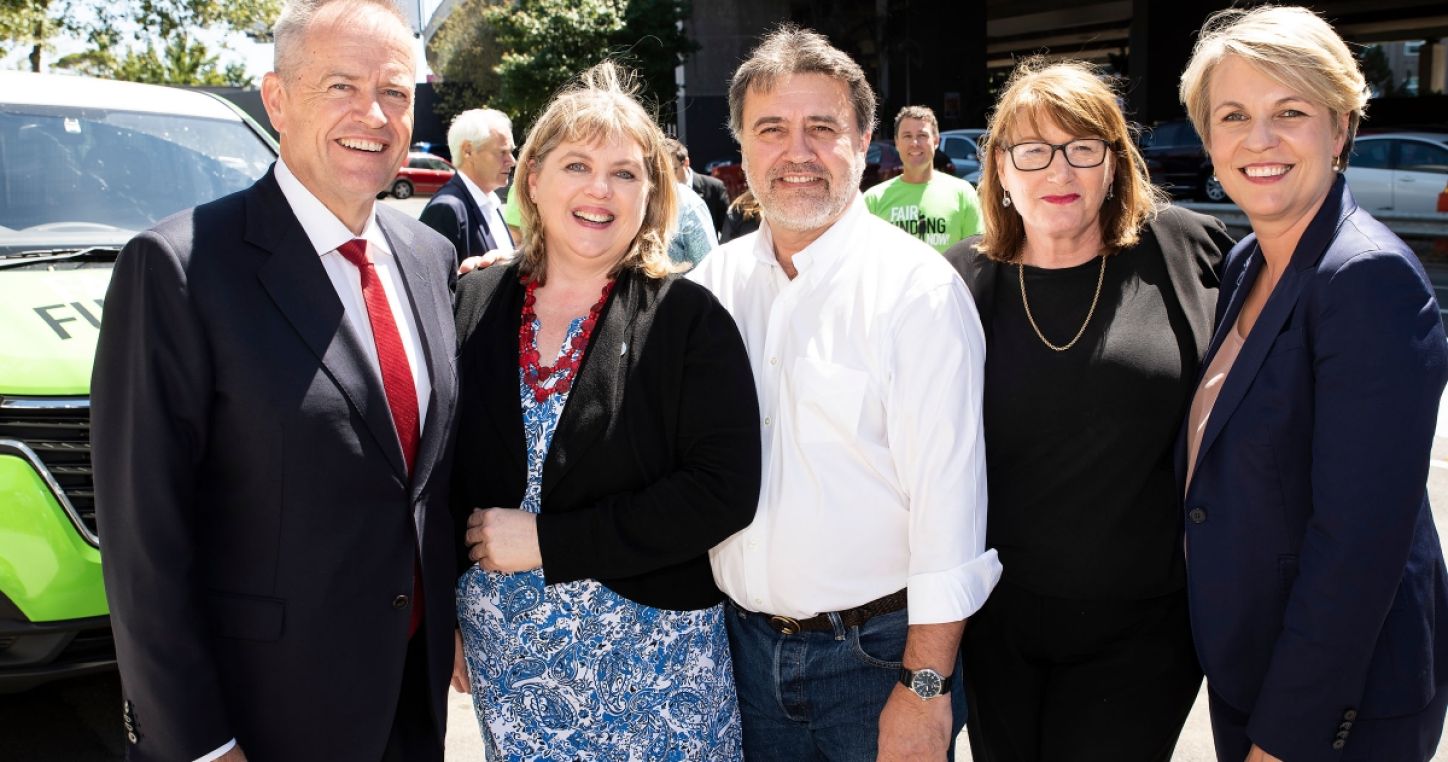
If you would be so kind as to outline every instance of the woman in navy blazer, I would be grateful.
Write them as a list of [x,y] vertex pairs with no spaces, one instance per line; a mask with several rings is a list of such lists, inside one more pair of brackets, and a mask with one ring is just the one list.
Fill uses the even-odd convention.
[[1232,251],[1224,268],[1216,328],[1179,452],[1185,483],[1186,537],[1190,606],[1198,655],[1208,678],[1212,719],[1219,760],[1425,760],[1435,753],[1448,697],[1448,628],[1438,633],[1435,622],[1448,614],[1444,561],[1424,485],[1448,353],[1437,303],[1421,265],[1402,241],[1356,205],[1342,175],[1367,96],[1364,81],[1350,52],[1330,26],[1302,7],[1223,11],[1208,21],[1182,80],[1181,93],[1224,188],[1251,221],[1253,232]]

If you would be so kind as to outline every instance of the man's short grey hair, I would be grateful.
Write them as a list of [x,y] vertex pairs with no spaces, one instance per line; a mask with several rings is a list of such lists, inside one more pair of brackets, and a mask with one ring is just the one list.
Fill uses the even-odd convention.
[[842,81],[847,87],[858,130],[861,135],[872,132],[875,124],[876,96],[861,67],[844,52],[834,47],[825,36],[813,31],[786,24],[765,37],[751,55],[736,71],[731,81],[728,96],[730,115],[729,128],[737,141],[742,133],[743,107],[745,95],[751,90],[762,93],[770,93],[781,79],[796,74],[820,74]]
[[287,0],[283,7],[273,28],[274,48],[273,70],[284,77],[294,72],[302,42],[310,25],[322,8],[333,3],[348,3],[361,7],[371,7],[379,9],[398,20],[402,27],[410,32],[409,22],[393,0]]
[[463,142],[468,142],[476,146],[487,140],[496,131],[512,137],[512,124],[508,116],[502,112],[494,109],[471,109],[458,114],[454,119],[447,134],[447,142],[454,163],[460,162]]

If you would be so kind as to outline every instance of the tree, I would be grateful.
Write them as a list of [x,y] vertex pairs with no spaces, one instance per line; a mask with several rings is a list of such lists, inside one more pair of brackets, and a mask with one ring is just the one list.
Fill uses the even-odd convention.
[[[0,43],[18,43],[23,47],[30,48],[29,60],[31,71],[37,72],[41,71],[43,55],[51,46],[49,41],[63,33],[76,31],[75,24],[66,20],[72,18],[69,0],[0,0]],[[0,47],[0,55],[8,53],[8,48]]]
[[[520,132],[527,131],[554,93],[578,73],[609,57],[637,70],[642,80],[644,102],[657,109],[662,123],[673,123],[677,92],[674,71],[698,46],[688,39],[679,24],[691,13],[687,0],[522,0],[503,4],[493,0],[464,0],[439,31],[430,52],[450,91],[443,99],[452,113],[486,104],[510,114]],[[452,99],[477,98],[470,104],[454,104]]]
[[19,42],[32,48],[31,69],[39,72],[42,54],[56,36],[67,35],[82,38],[89,44],[85,51],[62,59],[55,65],[98,76],[173,84],[246,84],[249,80],[239,63],[220,68],[215,54],[193,35],[196,30],[221,28],[243,32],[256,39],[266,39],[283,0],[133,0],[116,3],[85,3],[85,14],[74,13],[73,0],[0,0],[0,41]]

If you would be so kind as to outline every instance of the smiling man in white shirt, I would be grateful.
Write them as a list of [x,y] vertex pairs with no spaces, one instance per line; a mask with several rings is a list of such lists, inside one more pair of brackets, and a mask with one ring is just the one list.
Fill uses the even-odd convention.
[[910,760],[942,760],[965,718],[957,651],[965,620],[982,605],[1001,574],[996,553],[985,549],[986,476],[981,426],[982,330],[966,287],[933,249],[868,213],[857,191],[874,120],[875,96],[858,65],[816,33],[785,27],[767,37],[733,76],[730,89],[731,129],[741,145],[745,173],[764,213],[760,230],[717,249],[688,276],[711,288],[739,324],[748,348],[760,396],[765,480],[755,521],[711,552],[716,580],[733,602],[728,622],[744,724],[747,759]]

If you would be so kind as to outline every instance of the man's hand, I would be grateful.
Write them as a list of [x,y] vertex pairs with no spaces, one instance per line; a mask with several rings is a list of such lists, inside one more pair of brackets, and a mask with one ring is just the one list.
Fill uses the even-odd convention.
[[238,743],[237,745],[216,759],[216,762],[247,762],[247,757]]
[[951,692],[924,701],[902,685],[896,684],[879,718],[878,762],[912,762],[945,760],[950,741],[952,722]]
[[519,572],[541,568],[542,563],[536,523],[536,515],[518,509],[500,508],[475,509],[468,519],[465,540],[469,548],[469,557],[485,570],[505,572]]
[[1266,752],[1255,744],[1253,744],[1246,758],[1245,762],[1281,762],[1280,759]]
[[458,275],[462,275],[477,269],[483,269],[499,263],[506,263],[512,261],[513,253],[504,252],[494,249],[484,255],[468,257],[461,262],[458,269]]
[[451,686],[456,692],[466,694],[471,693],[469,672],[464,653],[463,643],[460,632],[455,629],[455,661],[451,681]]

